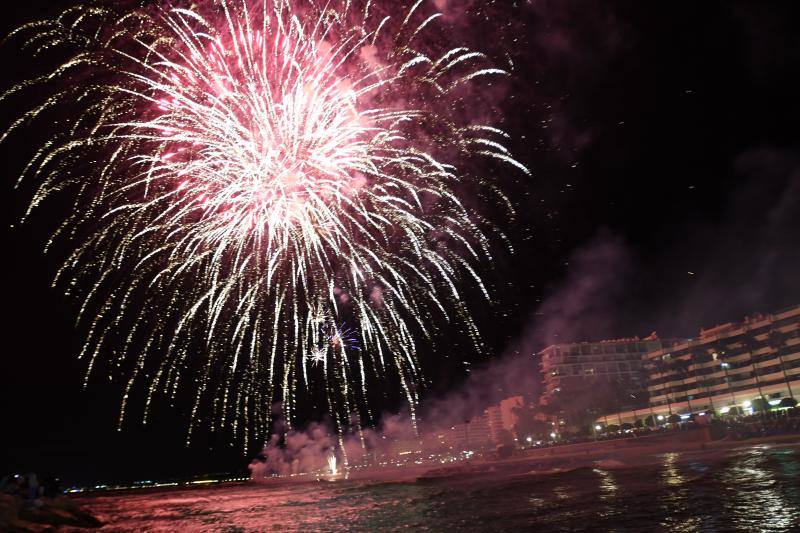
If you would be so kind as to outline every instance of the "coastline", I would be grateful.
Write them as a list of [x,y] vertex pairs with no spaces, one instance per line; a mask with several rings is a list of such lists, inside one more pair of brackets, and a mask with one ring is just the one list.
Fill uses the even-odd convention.
[[[723,464],[736,457],[737,448],[793,448],[800,447],[800,434],[760,437],[738,440],[729,439],[706,442],[696,439],[679,439],[691,436],[692,432],[682,432],[669,438],[645,437],[585,443],[530,450],[522,455],[505,459],[475,459],[447,465],[425,464],[401,467],[364,468],[352,469],[347,479],[330,480],[310,478],[271,478],[261,482],[230,482],[211,485],[165,487],[124,491],[83,493],[45,500],[41,506],[32,506],[18,498],[4,497],[0,528],[4,531],[44,531],[62,528],[75,531],[106,526],[113,529],[130,520],[138,520],[136,514],[117,516],[119,506],[142,502],[152,505],[166,503],[165,514],[176,513],[195,502],[212,502],[236,502],[236,506],[262,500],[260,494],[269,494],[281,499],[291,493],[294,497],[311,498],[320,491],[377,491],[381,494],[396,491],[438,491],[440,486],[451,490],[458,487],[474,487],[475,483],[502,486],[507,483],[541,483],[552,483],[552,477],[577,471],[595,472],[616,470],[620,472],[668,462],[677,464],[698,459],[707,464]],[[229,503],[219,503],[220,508],[214,507],[212,512],[227,512]],[[160,517],[160,510],[152,515]]]

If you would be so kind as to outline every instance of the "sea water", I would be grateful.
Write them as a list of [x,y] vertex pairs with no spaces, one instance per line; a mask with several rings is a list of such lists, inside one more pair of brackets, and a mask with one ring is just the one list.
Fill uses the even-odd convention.
[[81,496],[78,501],[107,524],[105,528],[115,531],[441,531],[450,533],[457,531],[673,531],[800,531],[800,447],[759,445],[720,452],[662,454],[627,462],[624,457],[564,468],[534,469],[511,475],[500,470],[423,477],[404,481],[350,481],[299,483],[250,483],[195,489]]

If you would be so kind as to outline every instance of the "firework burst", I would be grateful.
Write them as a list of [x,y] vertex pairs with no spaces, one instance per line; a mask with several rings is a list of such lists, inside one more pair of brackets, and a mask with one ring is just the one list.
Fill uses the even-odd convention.
[[28,213],[56,193],[74,195],[75,207],[49,240],[68,242],[71,252],[54,279],[81,303],[77,320],[85,325],[86,339],[81,356],[87,360],[86,381],[100,359],[127,370],[119,422],[123,422],[133,390],[144,390],[143,419],[146,423],[155,397],[188,389],[194,396],[188,435],[202,420],[212,428],[231,428],[245,439],[266,434],[273,402],[280,402],[289,421],[299,397],[320,394],[340,428],[355,411],[370,416],[365,398],[368,374],[399,383],[413,412],[417,399],[413,383],[421,377],[415,339],[429,337],[436,322],[460,320],[478,348],[479,334],[462,300],[459,284],[464,277],[489,297],[474,265],[490,258],[487,225],[462,204],[456,186],[471,177],[459,162],[480,155],[527,172],[504,147],[505,133],[489,126],[460,122],[452,103],[469,95],[465,88],[472,81],[505,74],[480,53],[461,47],[428,50],[424,37],[440,15],[422,13],[421,1],[399,12],[395,3],[296,4],[284,1],[221,0],[121,11],[102,3],[81,4],[52,19],[26,25],[11,35],[35,55],[67,57],[55,70],[10,89],[2,98],[8,101],[34,87],[46,87],[50,96],[11,125],[6,133],[53,113],[61,117],[53,134],[34,155],[21,176],[37,183]]

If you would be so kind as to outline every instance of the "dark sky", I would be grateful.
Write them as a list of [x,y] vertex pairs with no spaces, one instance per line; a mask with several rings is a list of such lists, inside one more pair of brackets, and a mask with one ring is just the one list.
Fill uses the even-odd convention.
[[[477,314],[491,352],[498,358],[525,356],[548,341],[659,334],[693,336],[699,328],[800,302],[800,75],[800,10],[795,2],[578,2],[546,1],[525,3],[449,2],[445,12],[454,13],[467,5],[469,13],[449,20],[468,43],[514,65],[514,80],[497,91],[498,122],[515,137],[512,150],[533,172],[532,178],[498,178],[517,206],[517,218],[505,227],[517,253],[497,256],[495,272],[487,274],[498,304]],[[3,442],[0,469],[55,472],[75,481],[142,479],[242,468],[251,456],[226,443],[223,437],[201,439],[189,448],[183,447],[186,413],[183,408],[157,410],[153,425],[144,430],[133,424],[117,433],[116,420],[121,384],[95,382],[85,391],[81,390],[83,364],[75,359],[80,341],[72,326],[73,305],[48,287],[57,263],[40,252],[49,228],[47,220],[11,230],[28,198],[11,188],[24,160],[9,146],[0,147],[3,162],[6,320],[0,369]],[[461,358],[427,355],[428,395],[444,395],[464,380]],[[54,3],[37,0],[5,6],[2,31],[46,13]],[[2,52],[3,71],[13,74],[23,68],[18,54],[6,47]],[[458,339],[444,339],[444,351],[458,350]],[[18,110],[2,109],[4,124]]]

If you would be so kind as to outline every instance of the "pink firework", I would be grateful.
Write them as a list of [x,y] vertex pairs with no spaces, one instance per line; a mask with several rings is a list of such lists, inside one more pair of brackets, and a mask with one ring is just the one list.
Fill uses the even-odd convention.
[[[365,398],[369,373],[398,382],[414,411],[420,369],[415,340],[432,336],[435,322],[460,320],[478,349],[479,333],[462,301],[461,286],[465,278],[489,297],[475,265],[489,259],[489,237],[459,198],[458,183],[472,179],[462,159],[483,155],[527,173],[503,145],[508,135],[489,125],[462,122],[452,103],[470,96],[465,86],[505,72],[492,66],[484,55],[461,46],[440,49],[425,40],[440,14],[425,13],[420,1],[400,10],[394,2],[291,3],[286,1],[210,0],[191,5],[177,2],[122,11],[106,3],[81,4],[53,19],[23,26],[11,35],[34,53],[64,54],[65,62],[51,73],[21,84],[2,96],[6,99],[40,84],[53,90],[50,96],[11,125],[5,136],[34,117],[60,112],[56,137],[42,144],[23,173],[37,182],[31,210],[54,193],[74,193],[76,207],[53,234],[73,247],[55,278],[82,302],[78,318],[86,324],[87,382],[98,360],[107,359],[112,373],[125,368],[120,425],[134,390],[143,390],[145,423],[154,397],[190,389],[193,399],[191,431],[199,421],[239,433],[265,435],[273,402],[280,402],[290,420],[301,398],[321,396],[341,427],[353,412],[368,413]],[[344,337],[330,332],[345,321],[354,326]]]

